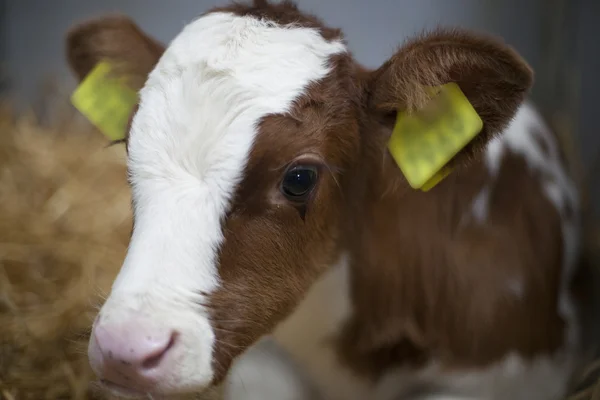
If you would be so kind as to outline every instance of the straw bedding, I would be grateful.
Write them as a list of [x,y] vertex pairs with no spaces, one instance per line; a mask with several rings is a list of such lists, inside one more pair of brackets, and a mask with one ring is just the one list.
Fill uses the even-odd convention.
[[116,273],[125,254],[131,224],[129,206],[130,202],[124,162],[124,149],[120,146],[106,147],[106,140],[96,131],[74,118],[67,117],[50,127],[42,127],[31,114],[15,120],[9,107],[3,104],[0,108],[0,397],[8,400],[35,399],[102,399],[89,383],[92,377],[85,354],[87,337],[95,311]]
[[[107,146],[107,140],[71,110],[47,127],[31,114],[16,118],[8,105],[0,105],[0,399],[13,400],[105,399],[96,389],[85,353],[89,329],[97,307],[108,290],[124,256],[131,227],[129,191],[126,182],[123,146]],[[600,361],[589,365],[571,400],[600,399]]]

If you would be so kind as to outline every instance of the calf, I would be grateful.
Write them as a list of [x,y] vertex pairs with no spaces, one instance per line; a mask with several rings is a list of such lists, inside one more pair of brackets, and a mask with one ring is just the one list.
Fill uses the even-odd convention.
[[[128,253],[109,296],[94,323],[89,346],[91,365],[105,386],[124,395],[172,396],[209,391],[222,383],[235,359],[268,334],[291,353],[326,399],[397,399],[406,396],[436,399],[559,399],[564,393],[579,352],[580,336],[577,307],[570,284],[579,256],[579,199],[566,171],[556,139],[525,98],[532,84],[532,71],[515,51],[495,39],[460,30],[439,30],[411,39],[377,70],[362,68],[348,51],[341,32],[298,10],[294,4],[257,2],[213,9],[188,24],[165,49],[124,17],[105,17],[78,25],[67,36],[68,61],[80,79],[99,61],[107,59],[143,84],[126,140],[135,222]],[[481,133],[449,162],[454,171],[429,192],[413,190],[386,147],[398,112],[421,109],[428,99],[426,87],[456,82],[484,121]]]

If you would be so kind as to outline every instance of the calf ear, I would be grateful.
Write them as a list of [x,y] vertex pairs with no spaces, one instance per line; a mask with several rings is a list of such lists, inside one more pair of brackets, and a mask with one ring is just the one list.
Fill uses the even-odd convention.
[[524,100],[533,83],[533,72],[524,60],[511,48],[496,39],[460,30],[438,30],[411,40],[401,47],[397,53],[370,75],[368,85],[369,99],[368,104],[369,112],[388,115],[393,114],[400,110],[417,110],[424,106],[429,98],[426,88],[452,82],[457,83],[483,121],[483,128],[480,134],[454,158],[454,162],[459,158],[466,160],[465,155],[472,155],[482,150],[487,142],[496,134],[502,131],[514,116],[518,108]]
[[130,18],[119,15],[112,15],[86,21],[75,26],[67,33],[66,42],[66,55],[68,63],[79,81],[83,80],[88,73],[101,61],[109,61],[114,67],[117,73],[126,77],[133,89],[137,90],[142,87],[148,75],[158,61],[164,51],[164,46],[154,39],[145,34]]

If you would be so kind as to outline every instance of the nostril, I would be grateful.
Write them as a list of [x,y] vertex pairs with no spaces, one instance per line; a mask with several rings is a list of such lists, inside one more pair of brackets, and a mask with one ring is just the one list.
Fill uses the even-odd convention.
[[178,336],[178,332],[173,332],[170,337],[170,338],[165,347],[158,349],[152,354],[143,360],[142,364],[142,368],[147,370],[148,369],[152,369],[158,366],[161,362],[165,355],[175,344],[177,340]]

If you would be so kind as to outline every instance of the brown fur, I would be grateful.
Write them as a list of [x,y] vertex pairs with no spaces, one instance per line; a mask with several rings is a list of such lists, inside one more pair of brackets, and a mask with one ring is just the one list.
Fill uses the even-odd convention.
[[[397,364],[418,366],[435,356],[448,368],[483,366],[497,360],[512,349],[527,357],[554,350],[561,344],[563,323],[557,315],[557,294],[560,269],[561,240],[556,211],[541,192],[533,177],[526,174],[524,160],[511,155],[505,161],[490,196],[490,216],[484,224],[462,219],[468,216],[471,202],[488,178],[480,160],[467,173],[451,175],[429,194],[410,191],[391,193],[383,197],[374,194],[383,191],[388,184],[385,175],[373,182],[363,205],[368,212],[353,228],[361,233],[350,238],[352,251],[352,278],[353,302],[356,312],[345,328],[340,343],[340,353],[347,362],[374,376]],[[512,278],[523,278],[525,298],[521,299],[509,291],[507,283]],[[389,175],[395,174],[390,166]]]
[[[559,215],[540,189],[539,177],[528,173],[524,159],[508,153],[490,194],[490,215],[483,225],[467,218],[472,200],[490,178],[479,156],[487,142],[507,125],[532,86],[533,73],[526,63],[510,48],[494,39],[460,30],[438,30],[411,40],[376,71],[365,71],[349,54],[333,58],[334,72],[323,81],[313,84],[288,114],[264,118],[244,176],[224,225],[225,242],[220,252],[219,273],[224,285],[209,300],[218,343],[215,353],[216,383],[223,378],[233,358],[290,314],[319,275],[347,248],[351,256],[351,293],[354,312],[337,341],[341,359],[356,370],[374,378],[393,365],[420,366],[435,356],[448,368],[477,367],[490,364],[513,350],[528,358],[553,351],[563,344],[564,323],[556,312],[562,249]],[[398,109],[414,110],[423,106],[427,98],[422,87],[456,81],[484,120],[484,129],[474,142],[457,155],[452,163],[459,168],[428,194],[411,190],[385,147]],[[140,75],[149,72],[162,48],[122,20],[98,20],[71,33],[69,61],[81,78],[96,60],[107,54],[136,64]],[[277,190],[282,174],[290,163],[308,156],[320,167],[319,185],[306,205],[289,204]],[[341,36],[338,30],[327,28],[315,17],[302,14],[293,4],[271,5],[258,0],[251,6],[236,5],[218,9],[280,22],[318,28],[327,40]],[[524,297],[514,296],[502,282],[515,278],[522,280]],[[110,33],[116,29],[126,37],[103,42],[105,28]]]
[[237,3],[224,7],[217,7],[210,10],[206,13],[221,12],[231,12],[237,15],[244,16],[250,16],[256,18],[263,19],[275,22],[281,25],[295,25],[310,28],[317,29],[326,40],[341,38],[342,34],[341,30],[328,27],[316,16],[300,11],[294,2],[287,0],[272,5],[265,0],[255,0],[251,6],[245,4]]

